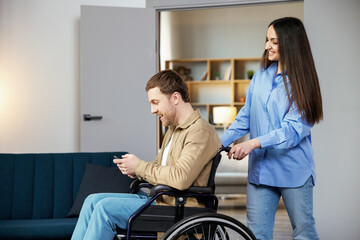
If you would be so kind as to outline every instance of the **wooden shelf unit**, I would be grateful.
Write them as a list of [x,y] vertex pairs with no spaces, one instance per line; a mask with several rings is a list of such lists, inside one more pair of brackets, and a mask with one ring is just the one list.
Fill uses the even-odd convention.
[[[236,106],[238,112],[245,103],[243,100],[246,96],[249,84],[251,80],[247,78],[247,71],[252,69],[255,73],[260,65],[260,58],[223,58],[221,59],[183,59],[169,60],[165,62],[166,69],[172,69],[176,70],[181,66],[189,69],[192,71],[187,75],[192,77],[193,80],[187,81],[191,102],[191,103],[195,109],[199,108],[203,118],[212,123],[212,109],[216,106]],[[216,128],[221,128],[224,126],[219,125],[215,125]],[[225,77],[227,71],[231,75]],[[206,72],[206,78],[204,76]]]

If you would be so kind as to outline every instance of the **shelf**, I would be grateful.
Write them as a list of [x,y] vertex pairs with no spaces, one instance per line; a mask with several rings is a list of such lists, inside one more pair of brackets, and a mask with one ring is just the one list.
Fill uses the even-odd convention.
[[249,79],[236,79],[235,78],[234,83],[249,84],[251,80]]
[[187,83],[192,84],[219,84],[230,83],[230,81],[220,80],[207,80],[203,81],[186,81]]
[[195,102],[191,102],[191,105],[196,106],[229,106],[232,104],[230,103],[203,103]]
[[[261,58],[221,58],[217,59],[179,59],[166,61],[166,69],[173,69],[176,71],[181,67],[187,68],[188,75],[183,78],[188,79],[193,79],[187,81],[192,106],[196,109],[200,109],[202,117],[212,123],[213,115],[213,108],[217,106],[235,106],[238,111],[245,105],[245,102],[239,100],[246,97],[249,85],[251,81],[247,76],[247,72],[251,70],[255,72],[260,66]],[[214,125],[215,128],[219,129],[225,127],[222,125]],[[217,76],[220,80],[215,80]]]
[[251,70],[255,73],[258,68],[259,68],[260,64],[260,59],[258,58],[236,58],[238,59],[234,59],[234,79],[248,79],[247,72],[247,71]]
[[245,105],[245,102],[235,102],[232,104],[237,105]]
[[207,59],[197,58],[199,59],[193,58],[195,59],[177,59],[166,61],[166,63],[193,63],[202,62],[206,62],[209,60]]
[[238,79],[234,80],[207,80],[201,81],[199,80],[185,81],[189,84],[230,84],[231,82],[243,84],[249,84],[251,80],[247,79]]
[[217,124],[215,125],[213,124],[211,125],[215,128],[223,129],[224,127],[224,125]]
[[230,84],[231,82],[232,81],[222,80],[207,80],[203,81],[186,81],[189,85],[198,84]]
[[[180,68],[182,68],[184,72],[184,73],[189,79],[193,79],[190,81],[201,81],[206,71],[207,73],[208,65],[208,60],[206,59],[176,59],[178,60],[165,61],[166,69],[173,69],[178,72],[180,73]],[[184,81],[185,80],[187,80],[184,76],[183,74]]]
[[191,101],[191,105],[196,106],[205,106],[210,105],[205,103],[192,102]]

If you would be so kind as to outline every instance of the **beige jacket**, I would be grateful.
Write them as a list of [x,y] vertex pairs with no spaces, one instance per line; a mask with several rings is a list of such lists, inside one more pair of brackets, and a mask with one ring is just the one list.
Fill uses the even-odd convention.
[[[153,162],[140,161],[136,166],[135,173],[139,178],[145,180],[154,185],[160,184],[167,185],[180,190],[188,189],[191,186],[206,186],[208,181],[209,175],[211,168],[211,159],[214,157],[221,145],[221,142],[214,128],[208,122],[201,118],[200,111],[196,110],[184,123],[176,127],[170,127],[166,133],[163,140],[161,150]],[[170,140],[173,133],[174,133],[171,145],[168,154],[166,166],[161,166],[162,155],[165,147]],[[159,204],[174,205],[174,199],[169,197],[164,196],[156,201]],[[196,199],[188,199],[187,206],[198,206]]]

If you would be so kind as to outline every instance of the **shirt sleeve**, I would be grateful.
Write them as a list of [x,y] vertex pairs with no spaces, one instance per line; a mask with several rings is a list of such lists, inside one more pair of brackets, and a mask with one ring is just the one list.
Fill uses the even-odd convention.
[[255,75],[253,79],[250,83],[249,88],[247,95],[245,104],[240,110],[235,119],[235,120],[222,136],[220,138],[223,146],[228,146],[235,141],[248,133],[249,133],[250,121],[250,114],[251,102],[253,91],[256,74]]
[[139,162],[136,167],[136,175],[144,179],[152,184],[162,184],[170,186],[180,190],[188,189],[198,177],[203,169],[209,162],[216,153],[220,146],[220,143],[217,136],[212,136],[211,133],[204,129],[193,132],[189,132],[179,160],[172,166],[162,166],[156,165],[143,161]]
[[270,148],[279,149],[288,149],[293,147],[299,144],[302,139],[310,135],[310,131],[313,125],[309,124],[304,120],[302,119],[301,115],[298,110],[295,106],[294,102],[289,111],[285,116],[281,123],[281,128],[273,130],[267,134],[257,137],[261,145],[261,148],[266,149],[272,149]]

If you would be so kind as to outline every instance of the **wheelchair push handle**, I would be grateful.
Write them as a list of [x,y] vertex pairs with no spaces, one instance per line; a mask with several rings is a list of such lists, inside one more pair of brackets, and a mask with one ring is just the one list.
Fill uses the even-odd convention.
[[222,146],[219,150],[218,152],[220,153],[220,152],[224,151],[228,153],[229,153],[229,152],[231,149],[231,147],[224,147]]

